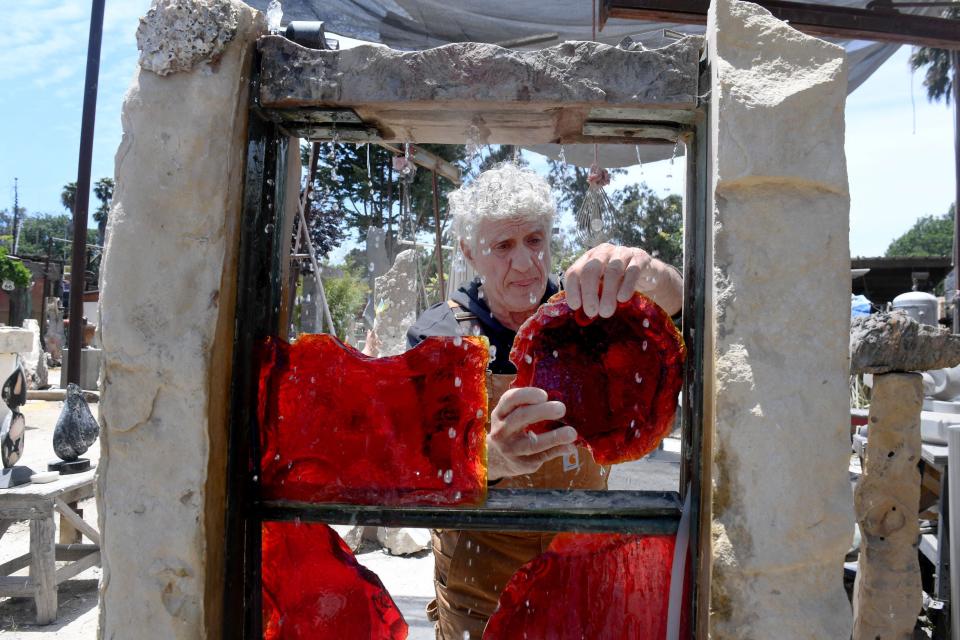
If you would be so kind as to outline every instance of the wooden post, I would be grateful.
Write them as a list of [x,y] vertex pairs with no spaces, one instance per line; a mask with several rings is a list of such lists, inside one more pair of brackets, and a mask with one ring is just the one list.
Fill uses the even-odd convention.
[[37,625],[43,625],[50,624],[56,620],[58,603],[57,598],[56,568],[55,559],[55,525],[52,503],[48,513],[43,516],[30,519],[30,576],[34,586],[34,596],[37,613]]
[[436,170],[432,170],[432,187],[433,209],[435,225],[435,255],[437,268],[440,298],[444,297],[446,289],[444,282],[442,251],[442,243],[441,226],[438,193],[438,178]]
[[854,614],[853,640],[910,640],[921,606],[921,580],[916,546],[919,534],[918,514],[921,482],[918,466],[921,452],[920,417],[923,396],[922,379],[918,373],[875,374],[869,421],[869,434],[864,472],[855,490],[854,503],[862,538],[858,570],[853,600]]

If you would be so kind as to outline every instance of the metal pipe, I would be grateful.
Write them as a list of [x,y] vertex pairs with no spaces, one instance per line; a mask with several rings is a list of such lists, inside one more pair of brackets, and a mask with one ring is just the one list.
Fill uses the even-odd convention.
[[81,368],[83,321],[83,299],[85,291],[86,242],[93,144],[105,0],[92,0],[80,142],[76,199],[73,214],[74,225],[71,270],[70,323],[68,341],[68,369],[67,382],[79,384]]
[[960,50],[952,50],[950,54],[954,79],[952,83],[954,120],[955,156],[955,192],[954,215],[953,266],[954,270],[953,333],[960,333],[960,297],[956,293],[960,288],[960,247]]

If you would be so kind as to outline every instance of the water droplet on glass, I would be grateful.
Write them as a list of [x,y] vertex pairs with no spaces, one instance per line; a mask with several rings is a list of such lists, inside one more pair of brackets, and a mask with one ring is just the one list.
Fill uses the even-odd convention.
[[454,386],[458,388],[462,386],[462,381],[460,377],[456,376],[454,382]]
[[560,150],[559,157],[559,161],[564,164],[566,164],[566,160],[565,156],[564,147],[565,146],[561,145]]
[[535,304],[537,300],[537,298],[536,294],[531,292],[529,295],[529,301],[531,304]]
[[461,337],[459,336],[455,336],[453,341],[454,345],[460,347],[463,341]]
[[496,358],[497,348],[496,346],[491,344],[489,348],[490,359],[494,359]]
[[538,254],[538,260],[543,261],[545,256],[545,252],[544,251],[540,251]]
[[447,469],[443,474],[443,479],[445,483],[449,484],[452,482],[453,478],[453,473],[452,469]]
[[478,409],[476,413],[476,417],[479,419],[484,417],[484,413],[482,409]]
[[635,382],[638,384],[642,383],[643,378],[638,374],[640,373],[636,373],[635,376]]
[[482,250],[482,255],[487,256],[491,254],[491,249],[488,247],[487,247]]
[[267,7],[266,13],[268,30],[272,32],[280,31],[283,14],[282,6],[279,0],[271,0]]
[[650,325],[649,319],[644,319],[642,323],[642,324],[644,328],[648,328]]
[[552,352],[552,356],[555,358],[559,358],[559,354],[557,350],[553,350]]
[[275,455],[274,459],[275,461],[279,461],[280,459],[280,455],[279,453]]
[[527,431],[527,436],[530,441],[532,444],[536,444],[538,440],[538,437],[536,433],[532,431]]
[[632,428],[634,428],[635,424],[635,420],[631,420],[630,423],[629,427]]
[[448,431],[448,435],[451,439],[455,439],[457,434],[457,432],[455,428],[451,427]]
[[645,351],[646,351],[648,346],[648,343],[645,339],[642,343],[642,350]]
[[531,364],[533,360],[531,356],[528,354],[527,353],[524,357],[524,359],[527,364]]

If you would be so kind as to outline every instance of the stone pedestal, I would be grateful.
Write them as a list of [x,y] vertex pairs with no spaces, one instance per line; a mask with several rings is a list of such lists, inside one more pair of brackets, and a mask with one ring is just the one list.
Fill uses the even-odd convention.
[[713,412],[713,558],[709,625],[712,639],[775,638],[779,640],[850,637],[852,615],[843,587],[843,559],[852,537],[853,523],[848,471],[849,447],[847,394],[849,318],[848,196],[843,142],[846,71],[843,48],[797,32],[754,4],[730,0],[714,0],[708,19],[708,53],[712,76],[710,103],[713,200],[713,329],[707,340],[713,347],[715,376],[707,379],[708,417]]
[[854,597],[854,640],[874,640],[878,637],[891,640],[910,640],[921,608],[921,579],[916,545],[919,535],[918,513],[922,479],[918,468],[921,446],[920,418],[923,400],[922,379],[919,373],[892,373],[874,376],[870,413],[865,469],[855,492],[855,507],[861,533],[860,558]]
[[[79,386],[82,390],[99,390],[99,377],[102,358],[102,350],[93,348],[85,348],[81,350]],[[61,386],[65,388],[69,373],[69,349],[62,349],[63,359],[61,374]]]

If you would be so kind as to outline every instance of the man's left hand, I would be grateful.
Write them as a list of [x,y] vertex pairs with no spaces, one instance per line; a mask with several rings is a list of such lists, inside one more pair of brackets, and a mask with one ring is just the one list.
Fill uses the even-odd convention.
[[612,316],[617,307],[617,303],[627,301],[638,291],[646,294],[671,315],[679,311],[682,304],[682,281],[677,271],[661,261],[651,257],[647,252],[639,248],[623,247],[604,243],[587,251],[566,271],[564,283],[568,305],[575,310],[581,307],[588,317],[599,315],[604,318]]

